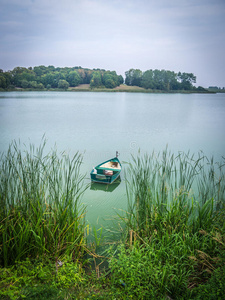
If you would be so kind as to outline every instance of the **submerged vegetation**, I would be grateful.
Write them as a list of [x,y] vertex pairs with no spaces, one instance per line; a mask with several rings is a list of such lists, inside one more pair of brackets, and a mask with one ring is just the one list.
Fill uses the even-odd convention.
[[44,144],[35,150],[34,145],[22,152],[18,144],[12,143],[7,153],[2,153],[0,161],[0,257],[1,261],[0,276],[0,294],[3,299],[85,299],[89,298],[98,299],[151,299],[222,299],[225,286],[225,188],[224,158],[220,163],[215,163],[213,159],[209,159],[201,153],[196,157],[187,153],[180,153],[176,156],[167,150],[160,154],[142,155],[140,153],[129,162],[125,174],[128,208],[126,213],[120,216],[121,240],[104,246],[104,253],[95,253],[104,238],[94,230],[96,244],[89,245],[86,238],[90,227],[85,224],[85,209],[80,200],[85,194],[84,176],[80,174],[81,155],[77,153],[72,159],[63,153],[59,155],[55,150],[45,155]]

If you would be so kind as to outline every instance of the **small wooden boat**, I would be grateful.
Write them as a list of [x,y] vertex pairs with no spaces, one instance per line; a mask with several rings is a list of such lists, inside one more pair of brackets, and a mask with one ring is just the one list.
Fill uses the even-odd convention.
[[118,152],[116,152],[116,157],[115,157],[104,162],[100,164],[93,168],[90,174],[91,178],[91,181],[94,182],[100,183],[109,184],[113,183],[119,176],[122,169],[122,166],[118,158]]

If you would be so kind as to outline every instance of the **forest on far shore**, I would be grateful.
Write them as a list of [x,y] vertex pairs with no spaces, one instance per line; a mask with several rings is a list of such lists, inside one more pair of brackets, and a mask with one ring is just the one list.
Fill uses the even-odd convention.
[[37,66],[33,68],[16,67],[11,71],[4,72],[0,68],[0,88],[5,89],[12,89],[16,87],[27,89],[36,89],[40,90],[47,89],[55,89],[57,88],[66,90],[70,87],[75,87],[81,84],[90,84],[91,88],[104,86],[107,88],[114,88],[120,85],[124,80],[122,76],[117,74],[115,71],[108,71],[100,69],[92,69],[94,70],[78,67],[63,67],[65,68],[50,66]]
[[[75,87],[81,84],[90,84],[90,89],[101,88],[113,89],[124,83],[124,79],[122,75],[117,75],[116,71],[112,71],[101,69],[90,69],[79,67],[59,67],[49,66],[47,67],[42,65],[28,68],[22,67],[17,67],[12,70],[4,72],[1,68],[0,71],[0,90],[13,90],[16,88],[36,90],[42,90],[59,89],[66,90],[70,87]],[[137,86],[149,90],[176,91],[207,91],[202,87],[197,88],[192,84],[196,83],[196,76],[192,73],[184,73],[165,70],[153,70],[151,69],[144,72],[138,69],[131,69],[125,72],[125,84],[128,86]]]

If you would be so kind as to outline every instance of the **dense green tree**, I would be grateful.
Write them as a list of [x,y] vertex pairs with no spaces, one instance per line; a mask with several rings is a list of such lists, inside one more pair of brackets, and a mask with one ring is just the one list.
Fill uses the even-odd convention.
[[12,80],[12,76],[10,72],[5,72],[1,75],[4,75],[6,82],[7,87],[13,84]]
[[60,79],[65,80],[65,76],[59,72],[55,71],[57,72],[51,72],[47,74],[42,76],[41,79],[41,84],[42,82],[44,86],[48,86],[46,85],[50,84],[52,88],[57,88],[58,86],[59,81]]
[[[86,81],[86,73],[85,69],[79,68],[81,69],[77,69],[76,71],[78,74],[80,78],[80,84],[84,83],[88,83],[84,81]],[[90,84],[90,81],[89,82]]]
[[172,71],[165,70],[161,70],[160,72],[161,82],[160,81],[161,89],[163,90],[167,90],[167,91],[175,89],[175,87],[178,87],[178,81],[177,83],[176,73]]
[[120,84],[119,81],[119,79],[115,71],[109,72],[111,71],[108,71],[104,72],[102,79],[103,85],[107,88],[114,88]]
[[105,84],[104,84],[106,88],[111,88],[112,89],[116,87],[116,85],[112,78],[108,78],[107,80],[106,78]]
[[25,89],[30,87],[29,84],[29,82],[28,81],[24,79],[24,80],[21,81],[21,87]]
[[37,76],[41,76],[47,73],[48,73],[49,69],[42,65],[41,66],[37,66],[33,68],[33,70]]
[[141,82],[141,86],[147,89],[154,89],[154,77],[153,79],[154,74],[152,70],[148,70],[144,72],[142,78]]
[[163,78],[163,72],[159,70],[155,69],[157,70],[154,70],[154,87],[155,89],[164,90],[165,88],[165,84]]
[[177,75],[178,79],[180,83],[181,89],[186,90],[191,90],[193,87],[193,83],[196,83],[196,76],[193,75],[193,73],[183,73],[179,72]]
[[119,86],[121,84],[123,84],[124,80],[124,79],[121,74],[120,76],[119,74],[118,78],[118,82]]
[[44,85],[42,83],[38,83],[37,86],[38,91],[39,90],[43,90],[44,89]]
[[66,78],[67,82],[68,80],[69,86],[74,87],[79,85],[81,81],[81,78],[77,71],[70,71],[67,76]]
[[41,76],[41,81],[43,85],[47,87],[47,85],[51,85],[49,86],[53,87],[54,81],[55,77],[54,79],[54,75],[53,73],[49,73]]
[[94,88],[102,86],[102,82],[101,75],[100,71],[95,71],[94,73],[93,71],[92,77],[90,83],[90,87],[93,88]]
[[27,80],[26,75],[29,71],[29,70],[23,67],[18,67],[14,68],[11,72],[12,80],[12,84],[16,86],[21,87],[21,84],[22,80]]
[[58,83],[58,88],[67,90],[69,86],[69,83],[65,80],[60,79]]
[[21,79],[22,78],[28,81],[35,81],[36,79],[36,74],[31,70],[26,70],[28,71],[24,71],[21,75]]
[[168,71],[170,74],[170,90],[179,90],[180,88],[180,83],[178,81],[177,77],[177,73],[176,73],[172,71]]
[[29,86],[29,87],[33,89],[37,89],[38,87],[38,85],[37,81],[30,81]]
[[55,71],[55,67],[51,65],[50,65],[47,67],[49,73],[50,72],[54,72]]
[[125,81],[125,85],[126,84],[130,86],[134,86],[133,85],[137,86],[141,86],[142,75],[142,71],[138,69],[130,69],[130,70],[125,72],[126,77]]
[[3,76],[1,72],[0,74],[0,88],[4,89],[7,88],[6,80],[4,74]]
[[90,84],[91,79],[93,71],[91,70],[86,69],[85,72],[85,77],[83,83]]

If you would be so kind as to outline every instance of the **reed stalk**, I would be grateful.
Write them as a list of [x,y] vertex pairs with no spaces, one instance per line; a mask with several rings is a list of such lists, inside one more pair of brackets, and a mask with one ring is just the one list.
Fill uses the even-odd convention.
[[215,163],[213,159],[209,159],[202,153],[195,155],[184,153],[172,154],[167,148],[161,153],[156,153],[132,156],[125,174],[128,203],[128,211],[124,218],[125,224],[125,241],[120,244],[116,257],[114,253],[109,263],[112,273],[112,283],[118,283],[118,278],[124,283],[126,294],[137,298],[140,294],[143,298],[160,299],[192,299],[192,288],[200,283],[204,283],[212,274],[216,268],[224,266],[225,227],[224,223],[225,207],[225,183],[224,162]]
[[80,175],[80,166],[82,162],[82,157],[78,152],[71,158],[62,152],[59,156],[55,150],[44,156],[45,141],[36,150],[33,144],[29,148],[22,151],[20,145],[14,142],[9,146],[7,153],[2,153],[0,159],[0,255],[1,265],[6,266],[13,263],[17,260],[21,260],[30,257],[36,257],[42,255],[51,255],[58,257],[64,254],[71,255],[78,258],[82,253],[82,246],[85,242],[84,237],[84,231],[85,223],[84,218],[85,212],[85,208],[80,204],[80,200],[85,189],[83,182],[84,176]]
[[154,151],[151,155],[146,154],[142,155],[139,153],[136,157],[132,157],[125,174],[126,182],[126,189],[128,201],[128,211],[126,219],[128,230],[133,230],[141,237],[149,237],[155,229],[158,232],[177,230],[181,230],[188,227],[194,232],[206,227],[210,227],[215,216],[225,204],[225,186],[224,159],[219,163],[215,163],[213,158],[209,159],[200,152],[197,157],[189,153],[180,153],[176,156],[166,149],[161,153],[156,154]]

